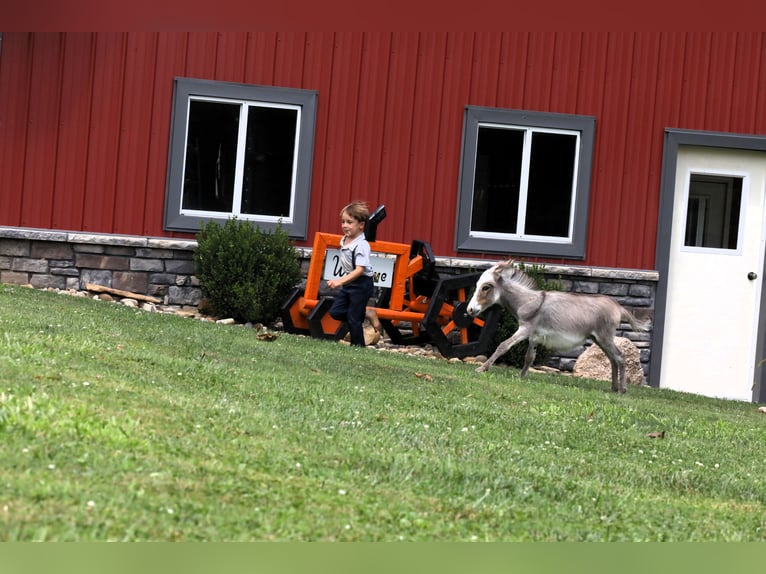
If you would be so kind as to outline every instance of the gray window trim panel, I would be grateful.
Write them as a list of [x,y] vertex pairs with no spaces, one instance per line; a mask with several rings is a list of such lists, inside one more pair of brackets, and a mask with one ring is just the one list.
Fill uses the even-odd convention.
[[[656,249],[655,259],[659,276],[655,301],[655,310],[652,330],[651,359],[649,382],[650,386],[659,387],[660,379],[665,317],[667,305],[670,246],[678,150],[681,145],[699,146],[758,151],[766,152],[766,136],[666,128],[664,139]],[[766,350],[766,289],[762,289],[756,346],[756,357],[764,357]],[[756,370],[753,391],[753,402],[766,403],[766,365],[762,365],[760,373]],[[762,277],[766,277],[766,263],[761,271]]]
[[[466,106],[462,142],[455,248],[459,251],[516,254],[579,259],[585,259],[591,175],[595,137],[596,117],[590,116],[528,111],[470,106]],[[536,242],[532,241],[478,238],[470,236],[470,224],[472,205],[473,179],[473,168],[475,161],[476,131],[473,127],[479,122],[484,122],[546,128],[577,130],[581,132],[580,145],[580,167],[578,174],[572,242],[565,244]],[[590,166],[587,170],[581,166]]]
[[[299,144],[298,149],[298,166],[295,186],[296,192],[293,222],[289,224],[283,223],[282,227],[293,239],[306,239],[308,232],[308,221],[318,92],[314,90],[295,89],[176,77],[174,81],[174,89],[169,148],[169,157],[165,196],[164,229],[169,231],[196,232],[206,223],[214,218],[181,215],[180,210],[182,172],[184,157],[184,142],[186,125],[187,102],[189,96],[216,97],[294,104],[302,106]],[[277,223],[257,221],[257,225],[262,229],[276,229]],[[225,221],[229,216],[223,213],[220,220]]]

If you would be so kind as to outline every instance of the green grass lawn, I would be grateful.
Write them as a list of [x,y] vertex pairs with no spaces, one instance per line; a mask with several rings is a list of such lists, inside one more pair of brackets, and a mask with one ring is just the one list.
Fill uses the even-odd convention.
[[[284,334],[273,341],[259,340],[254,330],[144,312],[113,304],[0,284],[0,540],[83,541],[87,540],[222,541],[254,540],[445,541],[620,541],[766,541],[766,418],[753,404],[715,400],[650,388],[630,388],[625,396],[607,392],[610,383],[539,374],[520,379],[516,370],[499,366],[479,376],[470,365],[408,356]],[[655,431],[665,431],[665,438],[648,438]]]

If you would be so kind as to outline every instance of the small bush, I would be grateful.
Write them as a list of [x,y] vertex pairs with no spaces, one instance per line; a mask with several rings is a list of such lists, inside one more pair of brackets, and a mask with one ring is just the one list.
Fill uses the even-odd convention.
[[[500,316],[496,330],[489,346],[488,354],[493,353],[500,343],[512,336],[518,327],[518,321],[508,310],[503,309]],[[523,271],[533,279],[540,290],[559,291],[562,287],[560,282],[556,280],[548,280],[545,276],[545,265],[535,263],[526,265],[522,262],[518,262],[514,266]],[[499,358],[497,362],[511,365],[517,368],[523,367],[525,354],[528,348],[528,341],[525,340],[511,348],[508,352]],[[536,363],[546,359],[547,350],[538,345]]]
[[287,233],[279,225],[273,232],[263,231],[246,221],[230,218],[224,225],[211,221],[202,227],[197,236],[198,245],[193,256],[197,276],[201,283],[203,293],[208,299],[211,310],[218,316],[232,317],[238,320],[265,323],[273,320],[278,316],[280,307],[292,288],[300,282],[301,272],[299,257]]

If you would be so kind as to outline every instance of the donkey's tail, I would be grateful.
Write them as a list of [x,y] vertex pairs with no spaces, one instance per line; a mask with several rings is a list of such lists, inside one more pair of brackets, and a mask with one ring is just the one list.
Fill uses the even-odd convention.
[[624,308],[622,308],[622,313],[621,320],[630,324],[631,328],[635,331],[648,331],[651,325],[651,319],[641,320],[637,319],[631,312]]

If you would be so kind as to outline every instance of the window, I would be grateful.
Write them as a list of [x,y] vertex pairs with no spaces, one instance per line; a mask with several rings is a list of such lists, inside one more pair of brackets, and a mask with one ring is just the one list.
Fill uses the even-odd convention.
[[742,178],[696,174],[690,174],[684,243],[685,247],[712,249],[737,250],[740,231],[741,210],[744,206],[742,202]]
[[457,226],[457,249],[461,251],[494,252],[574,258],[584,258],[590,177],[595,129],[595,119],[591,117],[474,107],[467,107],[465,115]]
[[281,224],[291,237],[305,238],[307,233],[311,167],[317,94],[312,91],[176,78],[170,148],[168,186],[166,196],[165,229],[198,232],[201,224],[214,219],[224,220],[234,216],[256,222],[263,228],[272,228]]

